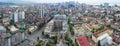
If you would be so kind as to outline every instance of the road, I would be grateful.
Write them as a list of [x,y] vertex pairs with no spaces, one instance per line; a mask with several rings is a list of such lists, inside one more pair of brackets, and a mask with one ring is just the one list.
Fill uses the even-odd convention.
[[45,25],[38,31],[36,31],[30,35],[27,35],[27,40],[26,40],[22,43],[19,45],[17,46],[32,46],[38,42],[37,39],[39,36],[39,39],[42,39],[43,35],[42,37],[42,32],[44,29],[46,25]]
[[85,33],[89,36],[93,35],[92,34],[92,32],[85,27],[85,24],[82,24],[83,29],[84,27]]

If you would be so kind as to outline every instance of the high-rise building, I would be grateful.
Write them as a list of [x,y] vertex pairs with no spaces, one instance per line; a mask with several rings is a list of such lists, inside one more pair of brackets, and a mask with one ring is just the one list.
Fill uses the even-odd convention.
[[14,22],[18,22],[18,16],[19,18],[18,13],[19,12],[14,12],[13,16],[13,20]]
[[38,12],[39,12],[39,16],[37,17],[42,18],[44,17],[44,11],[45,13],[43,6],[40,6],[40,8]]
[[55,20],[54,23],[54,30],[57,31],[61,31],[63,26],[63,22],[59,20]]
[[25,12],[22,10],[21,10],[18,12],[19,14],[18,13],[19,17],[19,21],[23,21],[21,20],[25,19]]
[[25,11],[22,11],[21,15],[22,13],[22,19],[25,19]]
[[14,11],[12,14],[11,12],[11,17],[10,17],[14,22],[23,21],[21,20],[25,19],[25,12],[21,10],[18,10]]
[[109,3],[104,3],[104,5],[107,9],[109,7]]
[[54,18],[54,30],[57,31],[55,30],[59,31],[63,30],[64,25],[62,24],[65,24],[67,20],[66,15],[55,15]]

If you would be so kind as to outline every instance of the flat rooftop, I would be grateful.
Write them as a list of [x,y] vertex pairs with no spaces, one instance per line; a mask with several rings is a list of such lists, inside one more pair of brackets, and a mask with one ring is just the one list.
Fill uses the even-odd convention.
[[90,46],[89,42],[87,40],[84,36],[80,36],[82,37],[77,37],[77,40],[80,46]]

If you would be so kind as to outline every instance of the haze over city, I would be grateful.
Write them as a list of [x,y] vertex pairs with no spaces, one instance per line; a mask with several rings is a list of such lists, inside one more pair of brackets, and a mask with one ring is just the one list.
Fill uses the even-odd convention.
[[76,2],[89,4],[96,5],[106,3],[110,3],[110,5],[114,5],[115,4],[120,5],[120,1],[118,0],[0,0],[0,2],[10,2],[23,1],[29,2],[40,3],[57,3],[64,2],[75,1]]

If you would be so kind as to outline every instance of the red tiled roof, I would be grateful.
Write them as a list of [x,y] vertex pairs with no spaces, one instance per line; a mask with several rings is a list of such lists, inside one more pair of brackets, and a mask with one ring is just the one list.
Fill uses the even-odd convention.
[[116,33],[114,33],[113,38],[116,42],[120,42],[120,37],[118,37],[117,38]]
[[116,23],[112,25],[115,26],[119,27],[120,25],[120,23]]
[[78,37],[77,40],[79,42],[80,46],[90,46],[89,42],[87,40],[84,36],[80,36],[82,37]]
[[93,34],[96,38],[100,36],[97,35],[108,30],[112,30],[110,28],[106,28],[104,29],[94,33],[95,34]]
[[0,34],[0,37],[2,37],[6,36],[6,33],[2,33],[4,34]]

